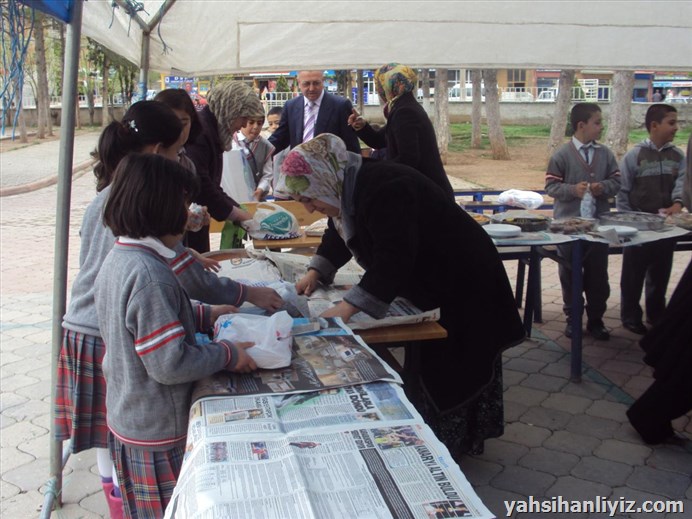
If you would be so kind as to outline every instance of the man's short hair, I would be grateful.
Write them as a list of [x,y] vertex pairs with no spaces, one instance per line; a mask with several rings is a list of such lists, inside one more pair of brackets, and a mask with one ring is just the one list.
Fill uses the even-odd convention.
[[589,103],[584,102],[578,103],[572,108],[570,115],[570,121],[573,132],[577,130],[578,124],[580,122],[587,123],[594,113],[600,113],[601,111],[600,107],[594,103]]
[[115,236],[126,236],[131,238],[158,237],[181,234],[184,232],[188,216],[187,208],[190,200],[196,195],[199,185],[196,175],[181,165],[160,155],[132,153],[122,159],[115,171],[111,189],[103,214],[104,223],[110,228]]
[[675,107],[668,104],[661,103],[651,105],[648,109],[645,116],[645,124],[647,131],[650,131],[652,122],[661,123],[668,114],[672,112],[677,113],[677,111]]

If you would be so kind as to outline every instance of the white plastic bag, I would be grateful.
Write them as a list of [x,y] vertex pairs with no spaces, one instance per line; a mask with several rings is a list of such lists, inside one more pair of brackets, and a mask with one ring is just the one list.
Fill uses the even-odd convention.
[[270,369],[282,368],[290,365],[291,359],[292,330],[293,320],[287,312],[283,311],[268,317],[251,314],[242,314],[238,313],[222,315],[217,320],[214,327],[214,338],[228,340],[232,342],[254,342],[256,345],[245,350],[256,363],[259,368]]
[[287,239],[300,237],[301,233],[300,226],[297,219],[293,214],[282,207],[276,204],[268,202],[263,202],[258,204],[252,221],[243,222],[243,225],[253,239]]
[[223,166],[221,182],[221,186],[224,192],[234,200],[239,203],[254,201],[254,180],[251,173],[248,175],[244,157],[241,150],[231,150],[223,153]]
[[530,210],[531,209],[536,209],[540,207],[544,204],[543,196],[538,193],[530,191],[524,191],[515,189],[511,189],[501,193],[498,197],[498,202],[501,204],[505,204]]

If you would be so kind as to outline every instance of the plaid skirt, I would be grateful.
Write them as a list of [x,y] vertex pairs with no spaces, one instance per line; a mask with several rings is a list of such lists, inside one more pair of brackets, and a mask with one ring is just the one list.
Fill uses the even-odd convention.
[[185,452],[184,445],[164,451],[149,451],[124,445],[112,433],[109,437],[109,450],[115,465],[120,488],[123,498],[123,506],[124,516],[129,519],[159,519],[163,517],[166,507],[171,499],[181,468]]
[[68,330],[63,330],[63,339],[58,364],[58,376],[55,406],[55,439],[61,441],[73,439],[72,452],[75,453],[92,448],[108,448],[108,429],[106,419],[106,384],[102,369],[102,363],[105,352],[105,346],[102,338]]

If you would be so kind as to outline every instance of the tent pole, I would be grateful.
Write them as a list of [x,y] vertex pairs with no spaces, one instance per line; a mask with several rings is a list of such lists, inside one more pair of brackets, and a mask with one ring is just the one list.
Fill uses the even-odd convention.
[[142,34],[141,62],[139,80],[139,89],[140,91],[139,100],[146,100],[148,87],[149,60],[150,44],[150,32],[144,30]]
[[73,2],[71,22],[67,26],[60,130],[61,136],[59,156],[54,255],[54,273],[52,315],[52,353],[51,368],[52,372],[50,442],[50,478],[47,485],[41,517],[50,517],[54,501],[57,506],[61,506],[63,457],[62,442],[55,440],[55,407],[57,396],[57,378],[58,360],[62,339],[62,320],[65,313],[67,292],[67,270],[69,242],[69,227],[74,147],[74,134],[76,115],[74,108],[77,97],[77,78],[78,72],[83,2]]

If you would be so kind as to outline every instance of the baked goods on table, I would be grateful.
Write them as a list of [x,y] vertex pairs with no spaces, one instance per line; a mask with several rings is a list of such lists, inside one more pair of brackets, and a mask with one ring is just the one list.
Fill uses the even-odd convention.
[[564,219],[554,220],[549,224],[549,231],[557,234],[582,234],[594,231],[598,226],[598,220],[594,219],[578,217]]

